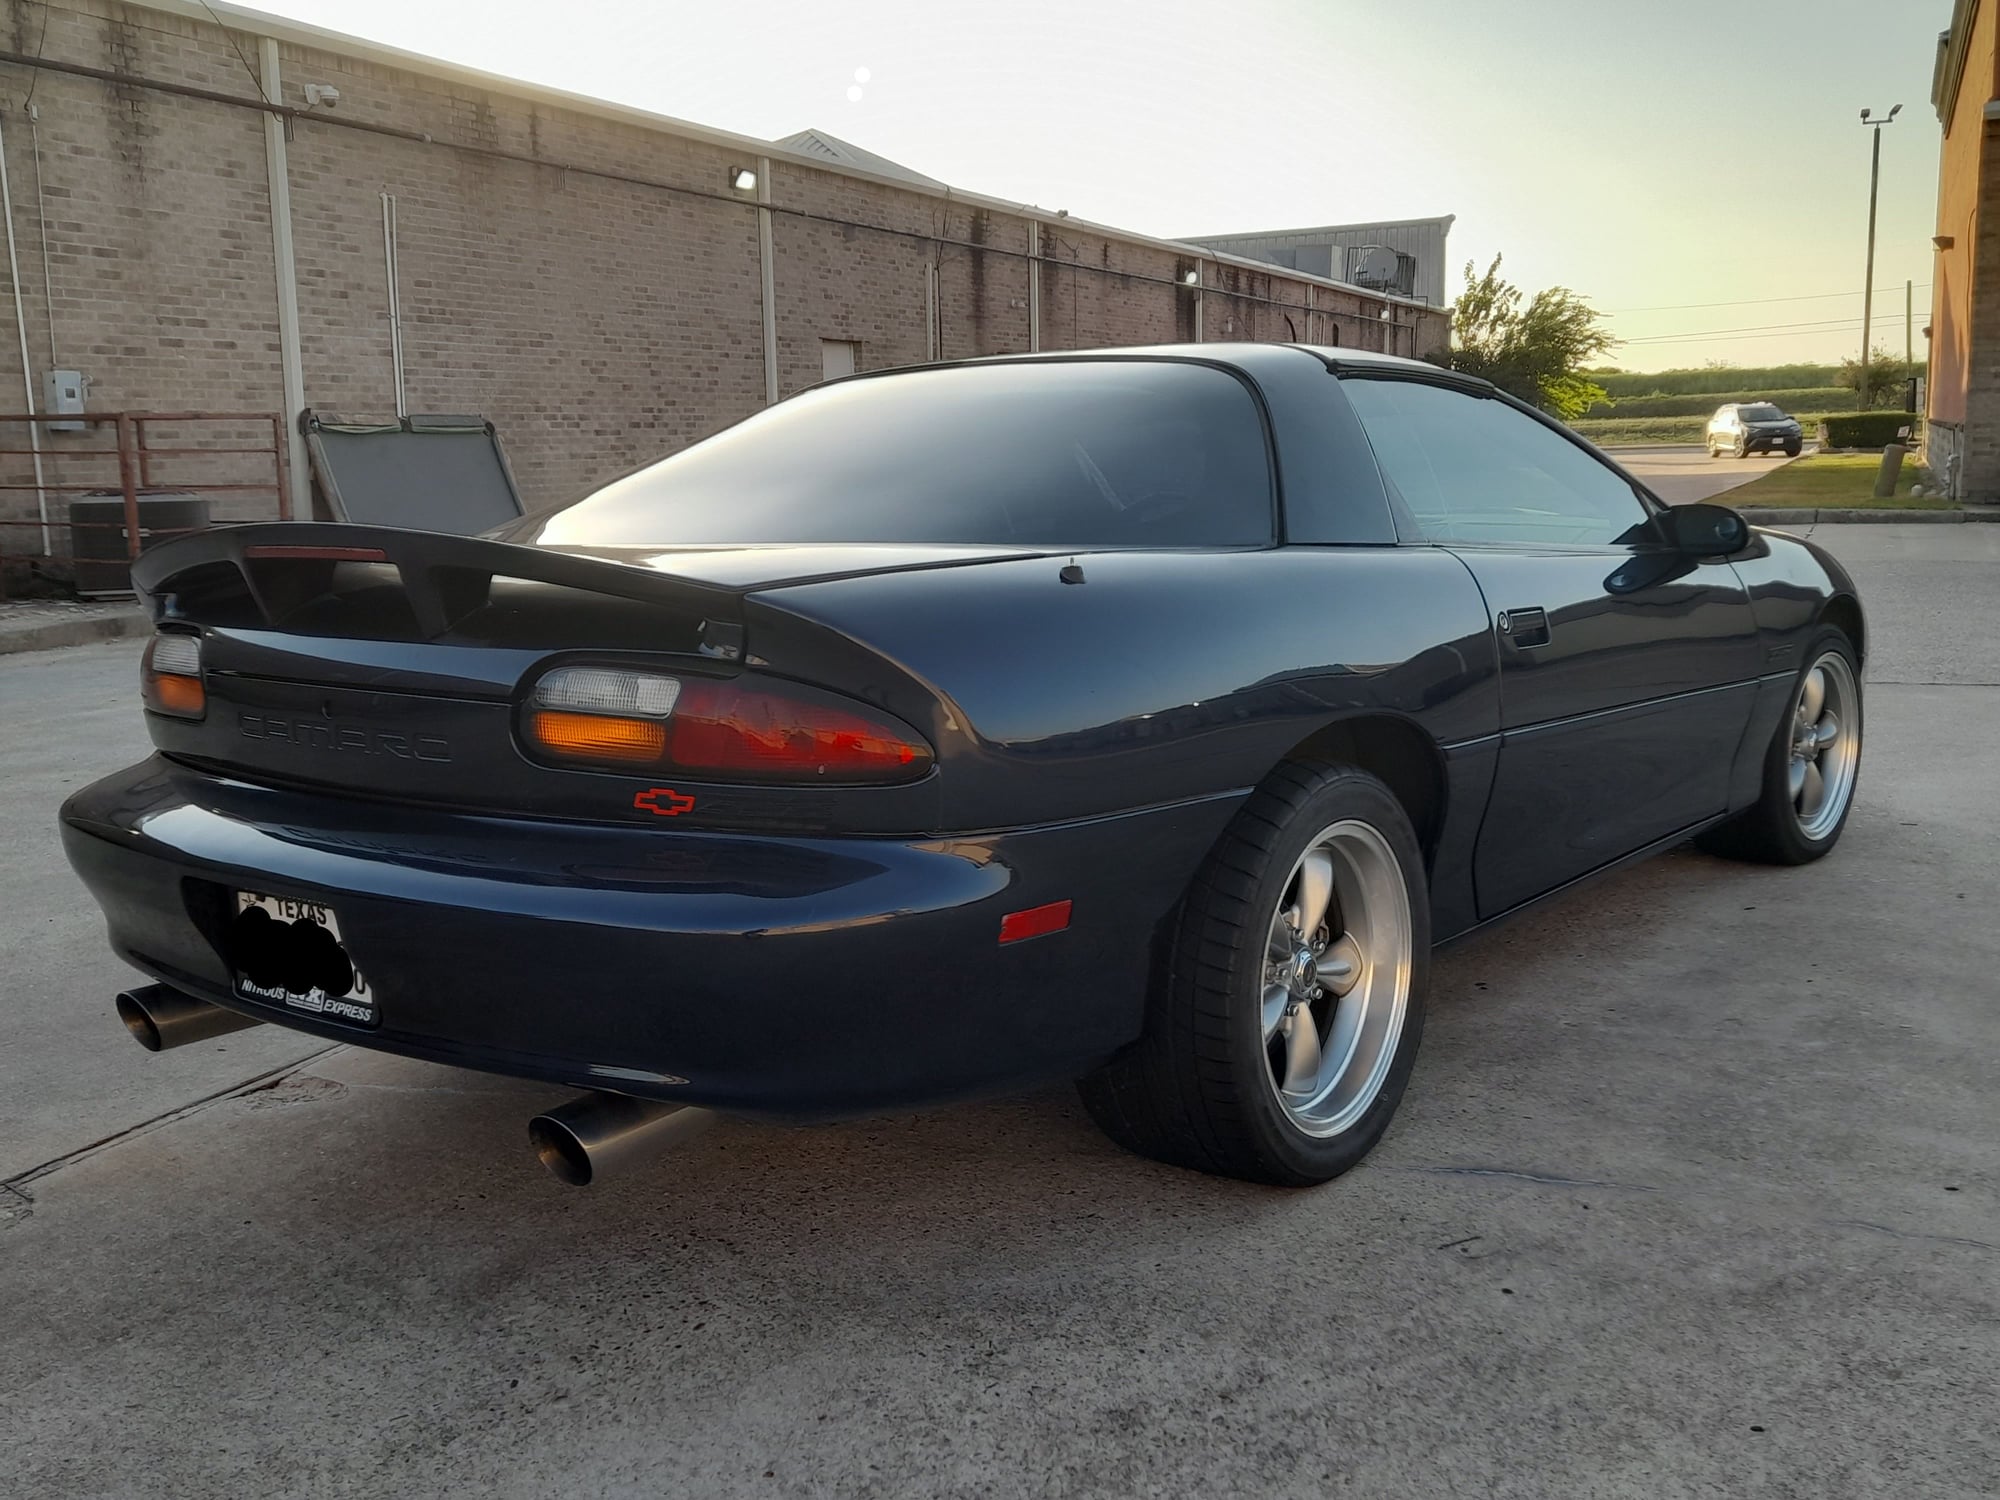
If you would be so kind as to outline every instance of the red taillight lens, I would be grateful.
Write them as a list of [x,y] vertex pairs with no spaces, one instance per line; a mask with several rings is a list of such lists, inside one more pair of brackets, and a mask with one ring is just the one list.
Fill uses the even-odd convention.
[[933,751],[914,731],[883,713],[813,690],[751,678],[717,681],[589,667],[556,669],[538,683],[522,719],[522,740],[543,758],[567,763],[669,769],[719,780],[799,784],[885,784],[920,779],[932,765]]
[[672,715],[669,757],[675,767],[737,779],[795,782],[891,782],[917,779],[929,769],[933,752],[907,729],[864,708],[839,706],[762,684],[686,680]]

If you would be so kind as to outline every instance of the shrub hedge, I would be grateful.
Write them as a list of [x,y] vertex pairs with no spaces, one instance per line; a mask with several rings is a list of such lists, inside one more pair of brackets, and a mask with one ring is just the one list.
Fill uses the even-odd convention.
[[1819,439],[1824,446],[1834,448],[1878,449],[1896,441],[1901,430],[1908,426],[1914,436],[1919,417],[1900,411],[1871,411],[1866,412],[1826,415],[1819,417]]
[[1723,404],[1771,401],[1790,414],[1843,411],[1852,405],[1856,393],[1844,387],[1813,387],[1792,389],[1752,389],[1681,394],[1615,397],[1611,402],[1595,404],[1586,415],[1592,418],[1609,418],[1708,415]]

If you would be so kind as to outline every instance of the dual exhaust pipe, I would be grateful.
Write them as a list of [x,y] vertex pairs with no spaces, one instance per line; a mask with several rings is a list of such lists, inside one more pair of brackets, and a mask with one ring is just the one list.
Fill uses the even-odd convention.
[[[587,1186],[605,1171],[623,1168],[662,1150],[685,1143],[705,1131],[718,1117],[710,1110],[603,1092],[588,1092],[529,1121],[529,1139],[543,1166],[560,1181],[575,1186]],[[132,1036],[148,1051],[159,1052],[263,1024],[257,1018],[189,996],[164,984],[152,984],[117,994],[116,1012]]]
[[256,1018],[194,998],[160,983],[119,993],[114,1001],[117,1014],[131,1035],[148,1051],[157,1052],[225,1035],[261,1024]]

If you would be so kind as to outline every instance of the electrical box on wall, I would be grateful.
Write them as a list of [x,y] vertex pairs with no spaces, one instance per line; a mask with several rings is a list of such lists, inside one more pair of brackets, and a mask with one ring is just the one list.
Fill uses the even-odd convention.
[[44,424],[48,431],[72,432],[85,430],[87,424],[81,421],[63,421],[64,416],[81,416],[85,410],[85,395],[88,382],[83,373],[72,370],[50,370],[45,372],[43,409],[52,419]]

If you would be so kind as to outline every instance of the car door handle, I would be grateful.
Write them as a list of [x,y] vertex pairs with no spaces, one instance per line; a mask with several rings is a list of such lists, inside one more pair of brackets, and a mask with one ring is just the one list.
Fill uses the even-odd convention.
[[1508,636],[1516,647],[1527,648],[1549,644],[1550,638],[1550,627],[1546,610],[1541,607],[1523,607],[1500,611],[1496,623],[1500,633]]

